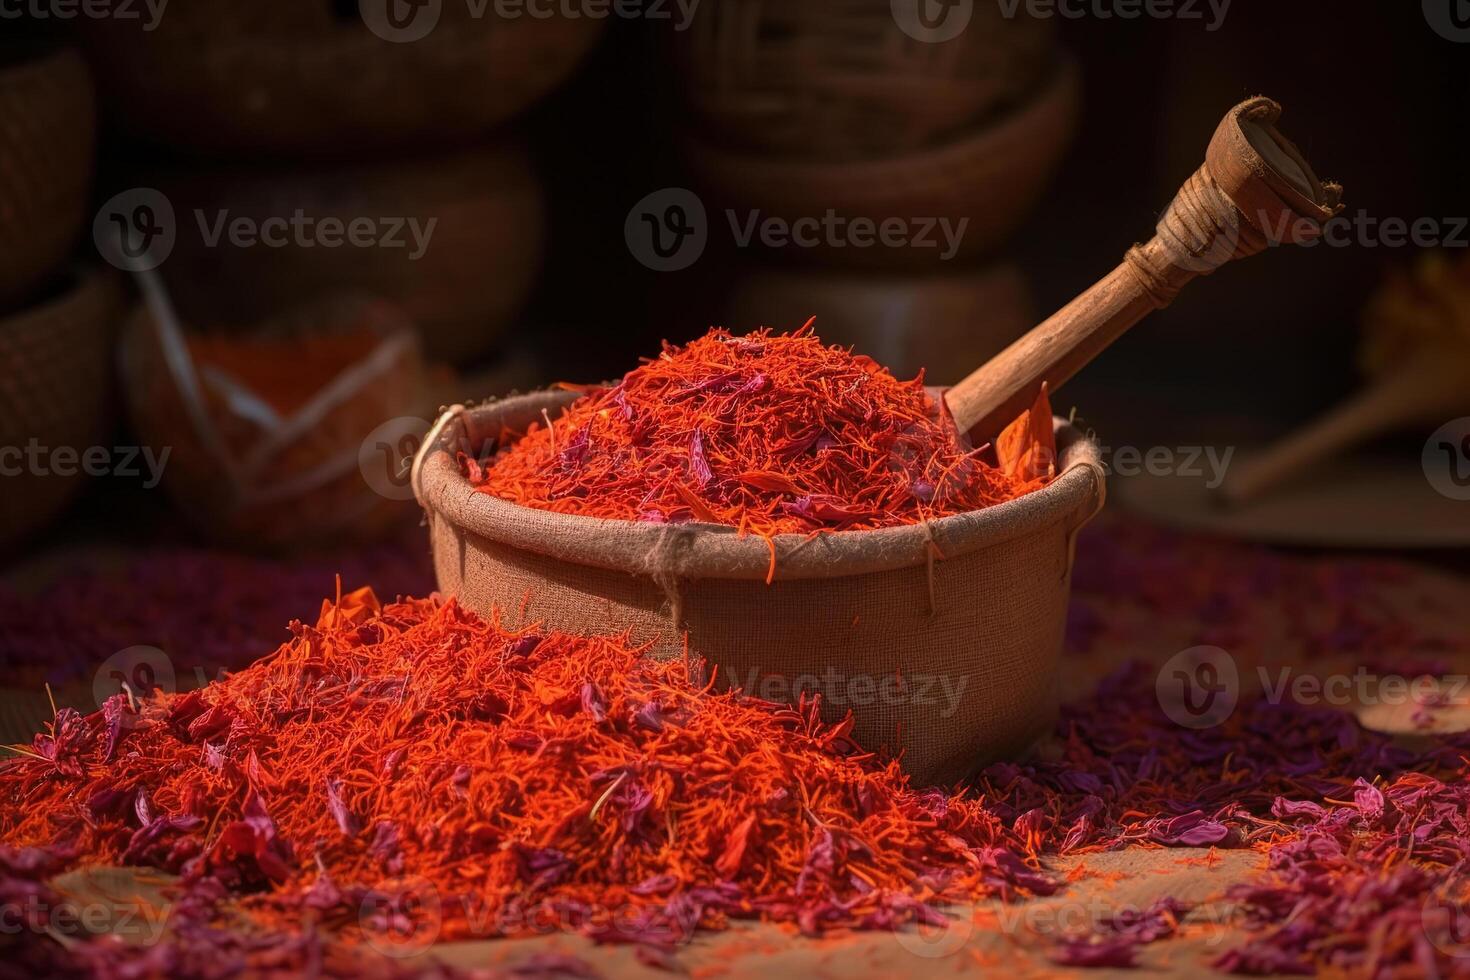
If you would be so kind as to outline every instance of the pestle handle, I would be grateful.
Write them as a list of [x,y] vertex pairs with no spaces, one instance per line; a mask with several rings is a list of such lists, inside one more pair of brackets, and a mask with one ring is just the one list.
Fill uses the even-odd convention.
[[1430,346],[1418,352],[1344,402],[1266,450],[1234,468],[1221,489],[1223,501],[1231,505],[1242,505],[1305,473],[1321,461],[1400,427],[1453,416],[1470,405],[1470,366],[1461,350]]
[[1341,211],[1341,186],[1320,181],[1295,146],[1275,128],[1282,108],[1269,98],[1257,97],[1237,105],[1222,119],[1208,146],[1205,163],[1187,180],[1159,220],[1152,240],[1131,248],[1112,272],[948,391],[945,401],[959,431],[970,434],[975,445],[990,440],[1033,402],[1042,383],[1054,391],[1148,313],[1169,305],[1186,283],[1234,259],[1255,254],[1272,244],[1305,242],[1319,236],[1326,221]]

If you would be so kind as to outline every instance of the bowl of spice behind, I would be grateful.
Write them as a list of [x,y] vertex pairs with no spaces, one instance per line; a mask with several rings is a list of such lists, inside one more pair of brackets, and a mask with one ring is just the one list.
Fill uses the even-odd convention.
[[[728,148],[698,136],[685,140],[685,156],[697,184],[721,205],[745,214],[756,213],[781,219],[790,227],[803,220],[825,229],[831,221],[870,223],[871,228],[862,232],[871,247],[858,247],[858,231],[838,242],[819,240],[813,247],[785,248],[782,254],[812,262],[852,267],[945,270],[991,253],[1021,224],[1044,190],[1071,140],[1079,109],[1078,71],[1074,63],[1064,58],[1054,62],[1043,81],[1027,98],[1001,115],[961,129],[931,143],[886,156],[839,161]],[[896,246],[884,224],[902,219],[910,227]]]
[[25,46],[16,50],[0,45],[0,306],[11,305],[61,268],[83,225],[93,172],[96,122],[92,81],[84,62],[75,51],[40,52]]
[[[604,20],[588,16],[501,15],[465,4],[419,5],[401,30],[381,19],[394,5],[358,3],[302,3],[297,0],[198,0],[171,10],[147,31],[122,18],[81,18],[77,24],[104,89],[130,130],[179,149],[295,159],[302,154],[341,158],[381,149],[458,145],[477,139],[522,112],[568,78],[599,37]],[[418,25],[430,27],[421,36],[413,33]]]
[[713,667],[716,681],[777,702],[820,693],[824,715],[834,721],[852,711],[852,735],[863,748],[901,753],[903,766],[923,783],[956,781],[987,761],[1021,751],[1052,723],[1057,662],[1067,610],[1073,536],[1101,505],[1102,477],[1095,446],[1039,404],[997,441],[993,461],[966,449],[921,381],[899,382],[871,361],[803,334],[735,337],[719,331],[645,364],[611,388],[544,391],[447,411],[431,433],[414,464],[414,490],[426,511],[440,590],[514,628],[536,626],[585,633],[628,632],[654,656],[697,655]]
[[[180,235],[169,260],[171,288],[183,310],[219,310],[218,296],[229,296],[230,316],[251,323],[331,293],[357,292],[380,297],[400,307],[416,323],[428,357],[461,365],[495,350],[528,295],[541,266],[544,238],[543,191],[524,146],[511,140],[447,154],[350,164],[271,168],[197,170],[161,179],[159,185],[179,213],[199,214],[199,225]],[[275,235],[271,247],[217,247],[237,221]],[[331,241],[348,247],[321,247]]]
[[[27,309],[0,321],[0,418],[0,549],[42,528],[61,512],[84,483],[88,449],[103,446],[112,432],[113,366],[114,339],[122,310],[121,290],[110,270],[80,273],[67,287]],[[30,458],[31,446],[44,456]]]
[[125,388],[134,428],[146,444],[172,450],[161,484],[180,509],[210,539],[245,550],[283,553],[383,536],[413,511],[373,487],[360,468],[359,452],[365,438],[383,424],[422,413],[426,379],[412,322],[387,302],[351,297],[323,299],[264,323],[247,333],[185,333],[143,308],[126,325],[123,354]]
[[781,3],[768,0],[707,0],[687,29],[674,34],[673,60],[683,78],[685,96],[704,136],[718,145],[809,159],[848,160],[886,156],[917,149],[964,128],[977,126],[1026,101],[1047,73],[1055,57],[1049,21],[1030,17],[1005,17],[997,6],[976,5],[967,28],[950,39],[918,38],[905,32],[889,3],[878,0],[818,0],[806,3]]

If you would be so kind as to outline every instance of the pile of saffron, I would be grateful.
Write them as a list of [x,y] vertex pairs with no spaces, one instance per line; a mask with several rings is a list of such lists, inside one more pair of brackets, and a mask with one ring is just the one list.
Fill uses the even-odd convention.
[[[37,976],[239,975],[239,967],[364,973],[361,952],[389,942],[564,931],[636,943],[652,964],[690,933],[746,916],[792,923],[809,933],[957,920],[941,903],[996,895],[1010,902],[1068,889],[1056,859],[1105,851],[1188,847],[1205,864],[1229,848],[1261,853],[1266,870],[1205,900],[1232,903],[1234,936],[1196,961],[1233,974],[1470,975],[1470,779],[1470,732],[1388,735],[1363,727],[1348,709],[1250,690],[1215,728],[1182,728],[1159,703],[1157,664],[1123,663],[1065,710],[1047,752],[987,768],[966,791],[913,790],[895,767],[863,754],[810,712],[709,691],[689,663],[651,663],[617,640],[507,632],[448,603],[415,600],[382,606],[361,592],[325,606],[315,626],[294,625],[294,639],[249,669],[193,694],[114,699],[90,717],[61,709],[51,727],[0,768],[0,890],[8,907],[34,895],[46,906],[50,876],[68,868],[116,861],[184,873],[183,923],[151,949],[93,940],[5,947],[6,961]],[[1069,673],[1090,667],[1087,651],[1149,654],[1163,630],[1181,630],[1175,642],[1222,644],[1247,668],[1276,647],[1295,665],[1385,662],[1381,671],[1463,677],[1470,638],[1463,624],[1464,583],[1431,588],[1427,575],[1401,563],[1309,560],[1106,522],[1080,548]],[[1146,947],[1205,927],[1198,892],[1111,913],[1082,928],[1010,936],[1018,948],[1069,966],[1143,966]],[[1430,717],[1468,709],[1449,683],[1423,710]],[[442,930],[422,932],[425,909]],[[1387,601],[1406,586],[1412,602]]]
[[[887,928],[937,914],[928,902],[1052,888],[1050,881],[999,845],[1005,830],[979,803],[911,789],[895,763],[880,763],[851,744],[846,725],[824,726],[811,706],[793,708],[710,691],[686,662],[656,662],[618,639],[507,632],[447,601],[413,600],[383,606],[365,589],[325,606],[317,625],[294,624],[295,638],[247,669],[192,693],[135,699],[119,694],[88,717],[66,708],[20,757],[0,767],[0,839],[13,848],[68,845],[78,863],[152,866],[241,895],[258,924],[287,926],[304,920],[344,933],[409,931],[431,892],[438,940],[576,929],[595,938],[667,947],[736,916],[790,922],[813,934],[840,927]],[[380,922],[359,915],[366,902],[384,910]]]
[[721,524],[759,535],[871,529],[914,523],[1002,503],[1044,485],[1052,474],[1051,415],[1044,398],[992,447],[968,448],[920,378],[902,382],[869,358],[819,341],[809,323],[795,333],[778,335],[765,329],[742,337],[717,329],[683,347],[670,345],[611,387],[588,390],[557,419],[533,426],[481,468],[475,460],[465,459],[469,477],[485,492],[525,506],[593,517],[666,523],[697,522]]

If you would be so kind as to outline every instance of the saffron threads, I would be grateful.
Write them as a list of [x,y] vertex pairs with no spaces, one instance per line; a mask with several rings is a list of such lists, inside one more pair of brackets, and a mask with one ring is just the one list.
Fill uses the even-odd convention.
[[255,665],[196,692],[144,699],[136,712],[119,696],[88,717],[63,708],[28,756],[0,766],[0,839],[14,847],[71,842],[80,862],[147,865],[218,883],[238,895],[263,927],[310,921],[351,934],[394,926],[359,916],[364,904],[408,905],[405,889],[428,889],[434,897],[440,939],[574,929],[597,938],[669,946],[736,916],[790,922],[811,935],[838,928],[883,928],[940,917],[929,904],[977,895],[1052,891],[1054,883],[1001,845],[1006,829],[979,801],[912,789],[894,762],[881,763],[851,743],[847,725],[824,726],[811,703],[796,709],[709,690],[689,663],[653,661],[619,639],[509,633],[449,602],[410,601],[383,606],[363,590],[326,605],[315,627],[294,623],[295,638]]
[[589,390],[558,418],[532,428],[482,468],[474,459],[464,460],[469,477],[485,492],[525,506],[596,517],[665,523],[700,522],[731,526],[756,535],[871,529],[914,523],[998,504],[1046,484],[1054,461],[1049,407],[1042,426],[1026,424],[1006,442],[1025,463],[994,459],[987,447],[970,450],[919,378],[901,382],[869,358],[821,342],[810,330],[810,322],[796,333],[777,335],[765,330],[737,337],[719,328],[683,347],[669,346],[610,388]]
[[[352,593],[257,665],[193,694],[143,699],[135,712],[121,697],[87,718],[61,709],[53,725],[0,770],[0,841],[80,850],[0,850],[0,891],[23,897],[64,867],[118,860],[185,871],[193,924],[148,953],[147,964],[208,961],[191,943],[237,963],[242,943],[268,943],[277,964],[313,963],[323,937],[413,937],[429,896],[449,936],[573,930],[603,940],[641,940],[647,962],[665,962],[668,942],[743,915],[791,922],[812,933],[849,924],[881,929],[948,916],[936,903],[994,895],[1016,902],[1067,886],[1045,870],[1059,856],[1142,848],[1250,849],[1263,855],[1268,871],[1207,900],[1230,900],[1247,935],[1211,951],[1149,951],[1209,919],[1176,895],[1100,917],[1083,933],[1052,934],[1035,952],[1060,965],[1200,964],[1239,974],[1318,971],[1355,976],[1464,975],[1470,843],[1470,734],[1385,735],[1362,727],[1347,710],[1244,690],[1231,715],[1214,728],[1181,728],[1159,703],[1157,665],[1127,663],[1067,707],[1045,753],[989,767],[965,791],[911,790],[894,768],[859,752],[808,712],[708,691],[688,663],[649,664],[617,640],[506,632],[449,604],[421,601],[385,605]],[[1378,672],[1461,674],[1470,639],[1463,626],[1465,585],[1390,562],[1309,560],[1106,521],[1081,547],[1068,675],[1094,667],[1084,652],[1157,651],[1161,631],[1180,632],[1177,642],[1228,645],[1249,677],[1253,645],[1284,651],[1294,664],[1382,662]],[[75,975],[86,957],[111,963],[90,941],[52,954]],[[211,903],[251,924],[247,933],[222,936]]]

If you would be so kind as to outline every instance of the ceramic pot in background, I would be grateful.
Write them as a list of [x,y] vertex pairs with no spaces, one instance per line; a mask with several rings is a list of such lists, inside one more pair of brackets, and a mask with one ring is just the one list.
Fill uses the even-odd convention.
[[[990,255],[1023,221],[1046,188],[1073,135],[1079,112],[1079,83],[1076,65],[1064,60],[1026,102],[1004,116],[957,133],[942,142],[896,155],[854,161],[834,162],[751,151],[732,151],[696,137],[686,145],[688,161],[698,186],[710,196],[711,222],[723,221],[726,208],[742,223],[753,215],[780,219],[789,225],[800,219],[824,220],[830,212],[843,223],[862,218],[876,225],[895,218],[905,222],[906,240],[934,242],[926,246],[833,247],[819,234],[816,247],[787,247],[781,253],[795,260],[850,267],[940,271]],[[952,249],[931,221],[943,218],[959,233]]]
[[[299,0],[195,0],[171,6],[150,30],[140,30],[136,20],[80,18],[79,25],[113,113],[129,131],[183,150],[286,157],[308,154],[343,157],[390,147],[459,144],[477,139],[525,110],[569,77],[599,36],[604,20],[590,17],[496,17],[492,8],[479,18],[464,4],[444,3],[432,28],[409,43],[395,43],[374,33],[356,3],[306,3]],[[432,11],[420,6],[410,21],[417,22]]]
[[96,119],[92,81],[83,59],[72,49],[49,54],[0,51],[0,82],[0,310],[23,304],[26,295],[63,266],[83,227],[94,167]]
[[726,308],[724,326],[739,333],[762,326],[789,331],[815,315],[817,332],[826,342],[850,346],[889,368],[899,378],[913,377],[922,369],[929,384],[945,386],[961,379],[973,365],[983,363],[1029,329],[1036,319],[1029,287],[1016,265],[1002,264],[984,268],[934,276],[886,276],[822,270],[755,269],[737,281]]
[[[401,308],[418,324],[428,358],[463,364],[494,350],[524,302],[541,265],[544,239],[543,191],[524,148],[517,144],[499,144],[450,154],[341,167],[320,166],[276,173],[260,169],[197,171],[159,183],[173,206],[178,227],[177,243],[162,270],[186,320],[215,324],[252,323],[329,293],[354,292],[382,297]],[[299,213],[317,224],[330,217],[346,225],[366,217],[379,244],[323,246],[311,231],[300,235],[279,223]],[[274,218],[278,246],[259,242],[243,247],[231,241],[227,223],[243,219],[255,229]],[[209,243],[217,229],[222,232],[216,244]]]
[[[39,469],[24,460],[5,459],[7,473],[0,474],[0,549],[45,526],[61,513],[88,478],[81,466],[87,450],[105,444],[113,431],[113,350],[122,304],[119,282],[110,270],[79,273],[64,289],[17,314],[0,319],[0,446],[26,449],[32,441],[48,453]],[[77,456],[70,464],[56,458],[57,450],[69,450]],[[75,471],[58,475],[58,467]]]

